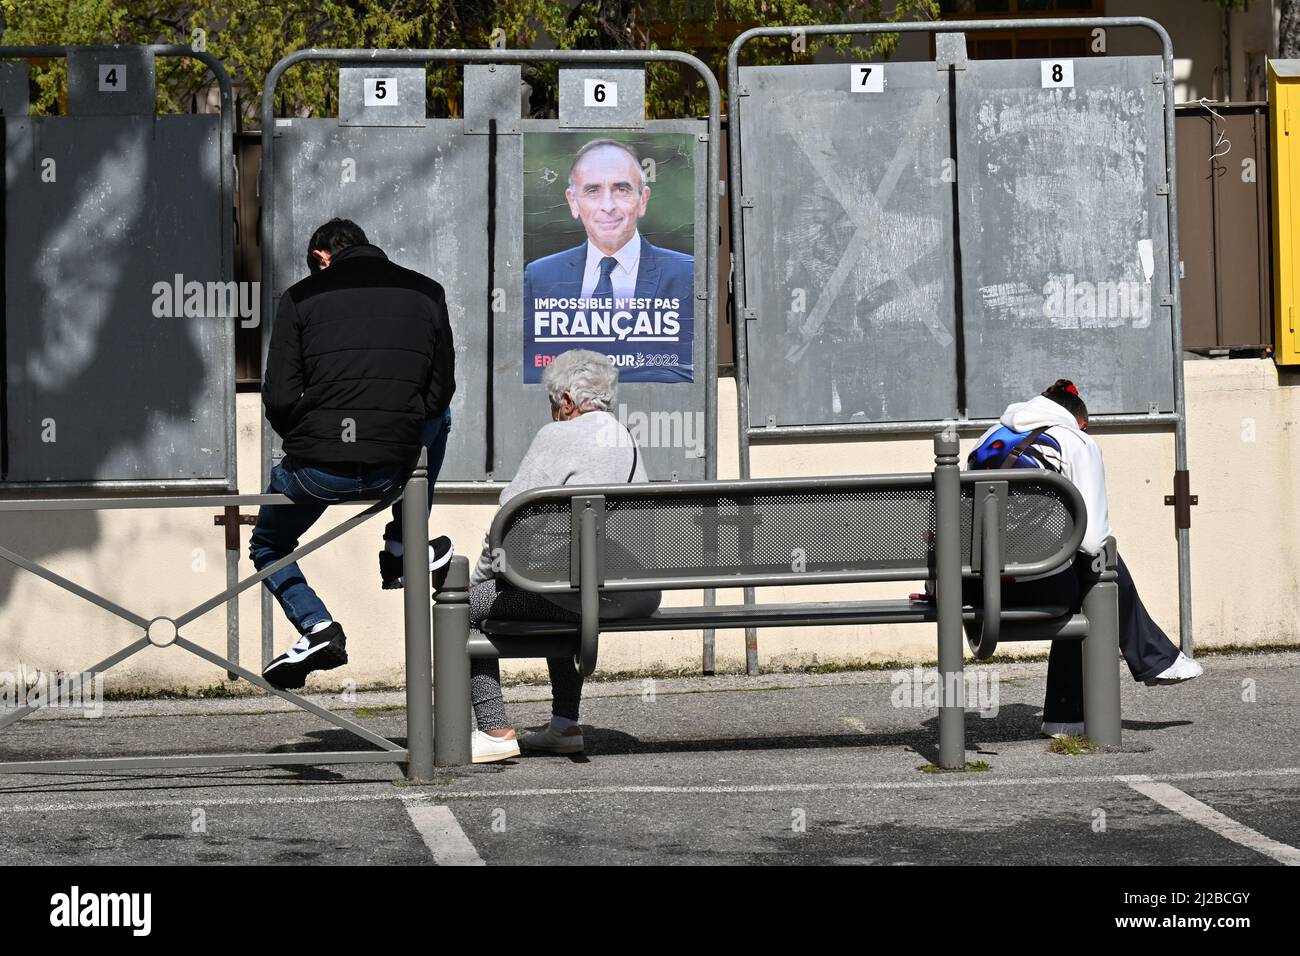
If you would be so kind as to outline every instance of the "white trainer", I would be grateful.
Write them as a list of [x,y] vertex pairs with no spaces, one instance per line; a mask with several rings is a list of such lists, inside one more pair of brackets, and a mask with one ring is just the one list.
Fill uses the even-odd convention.
[[1043,722],[1041,732],[1044,737],[1059,738],[1070,736],[1082,736],[1085,732],[1085,722]]
[[549,724],[540,730],[526,734],[518,740],[524,750],[536,752],[559,754],[573,754],[583,752],[585,746],[582,734],[563,734],[555,731]]
[[476,764],[494,762],[511,758],[520,755],[519,739],[515,738],[506,738],[496,737],[475,729],[472,735],[472,762]]
[[1149,679],[1143,682],[1148,686],[1172,685],[1195,679],[1203,674],[1203,667],[1196,661],[1188,657],[1180,651],[1177,658],[1169,667],[1153,678]]

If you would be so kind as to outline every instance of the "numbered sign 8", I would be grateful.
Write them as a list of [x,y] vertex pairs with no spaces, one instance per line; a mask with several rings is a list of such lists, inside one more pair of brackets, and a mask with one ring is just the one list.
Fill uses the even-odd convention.
[[369,77],[364,79],[364,106],[378,106],[397,105],[398,101],[397,83],[395,77]]
[[880,64],[851,64],[851,88],[852,92],[875,93],[884,92],[884,67]]
[[124,64],[99,64],[98,69],[98,92],[122,92],[126,90],[126,68]]
[[1059,61],[1041,61],[1041,88],[1074,88],[1073,60],[1061,60]]
[[584,78],[584,107],[617,107],[617,84],[608,80],[589,78]]

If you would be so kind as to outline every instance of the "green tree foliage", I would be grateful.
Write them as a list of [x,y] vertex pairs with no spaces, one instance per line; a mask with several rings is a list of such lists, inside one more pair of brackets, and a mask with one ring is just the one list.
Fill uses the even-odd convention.
[[[794,0],[509,0],[0,0],[4,44],[169,43],[203,45],[225,65],[238,85],[241,113],[257,122],[263,79],[273,64],[289,52],[308,47],[365,48],[442,48],[679,49],[701,56],[720,80],[724,77],[727,45],[743,30],[753,26],[853,22],[894,22],[937,17],[937,0],[826,0],[820,4]],[[329,115],[337,87],[337,69],[326,64],[304,64],[289,70],[279,83],[277,109],[284,115]],[[850,44],[848,38],[760,41],[746,47],[747,63],[808,61],[823,44],[855,57],[890,56],[897,44],[897,34],[882,34]],[[698,112],[706,102],[703,81],[673,66],[656,65],[648,71],[647,100],[652,117]],[[157,65],[160,110],[184,112],[211,81],[202,63],[165,57]],[[66,84],[62,63],[56,59],[34,66],[34,110],[45,114],[59,110]],[[459,67],[430,68],[429,107],[434,115],[459,115]],[[535,89],[531,104],[533,115],[554,114],[554,68],[529,68],[524,73]]]

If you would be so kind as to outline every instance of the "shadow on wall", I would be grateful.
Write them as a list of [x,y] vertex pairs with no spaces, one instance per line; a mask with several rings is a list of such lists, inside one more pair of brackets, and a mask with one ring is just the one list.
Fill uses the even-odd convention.
[[[197,429],[204,452],[224,470],[224,432],[212,429],[212,418],[224,419],[221,406],[203,402],[212,365],[203,351],[220,340],[219,320],[155,314],[153,286],[179,273],[202,281],[221,278],[210,265],[219,261],[218,202],[210,204],[209,228],[193,229],[206,207],[196,200],[219,194],[215,156],[201,167],[189,161],[214,141],[183,128],[198,117],[61,117],[4,119],[3,158],[6,170],[5,323],[7,482],[72,481],[172,477],[191,451],[177,438]],[[61,552],[93,550],[100,542],[103,522],[95,511],[4,516],[2,542],[38,563]],[[6,606],[21,568],[0,560],[0,610]],[[149,559],[146,551],[110,557],[113,562]],[[12,497],[46,497],[42,490],[12,490]],[[0,637],[0,654],[13,648],[15,637]],[[205,477],[211,466],[200,460],[193,477]],[[216,433],[219,443],[201,440]]]

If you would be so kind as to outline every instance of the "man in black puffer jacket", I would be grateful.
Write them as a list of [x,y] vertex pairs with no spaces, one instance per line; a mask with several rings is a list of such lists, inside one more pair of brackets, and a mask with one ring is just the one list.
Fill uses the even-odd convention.
[[[442,286],[428,277],[395,264],[350,220],[335,219],[316,230],[308,246],[308,262],[313,274],[290,287],[281,298],[272,330],[263,386],[265,417],[283,440],[284,460],[274,468],[268,492],[287,495],[296,505],[262,507],[250,542],[250,556],[259,570],[289,554],[330,503],[383,496],[406,481],[423,446],[428,448],[430,496],[445,452],[455,382],[452,337]],[[346,664],[346,636],[293,562],[263,581],[301,635],[298,643],[270,663],[262,676],[279,688],[302,688],[308,673]],[[402,560],[400,504],[385,531],[386,546],[380,562],[385,587],[393,586]],[[450,559],[450,541],[444,537],[429,543],[431,566]]]

